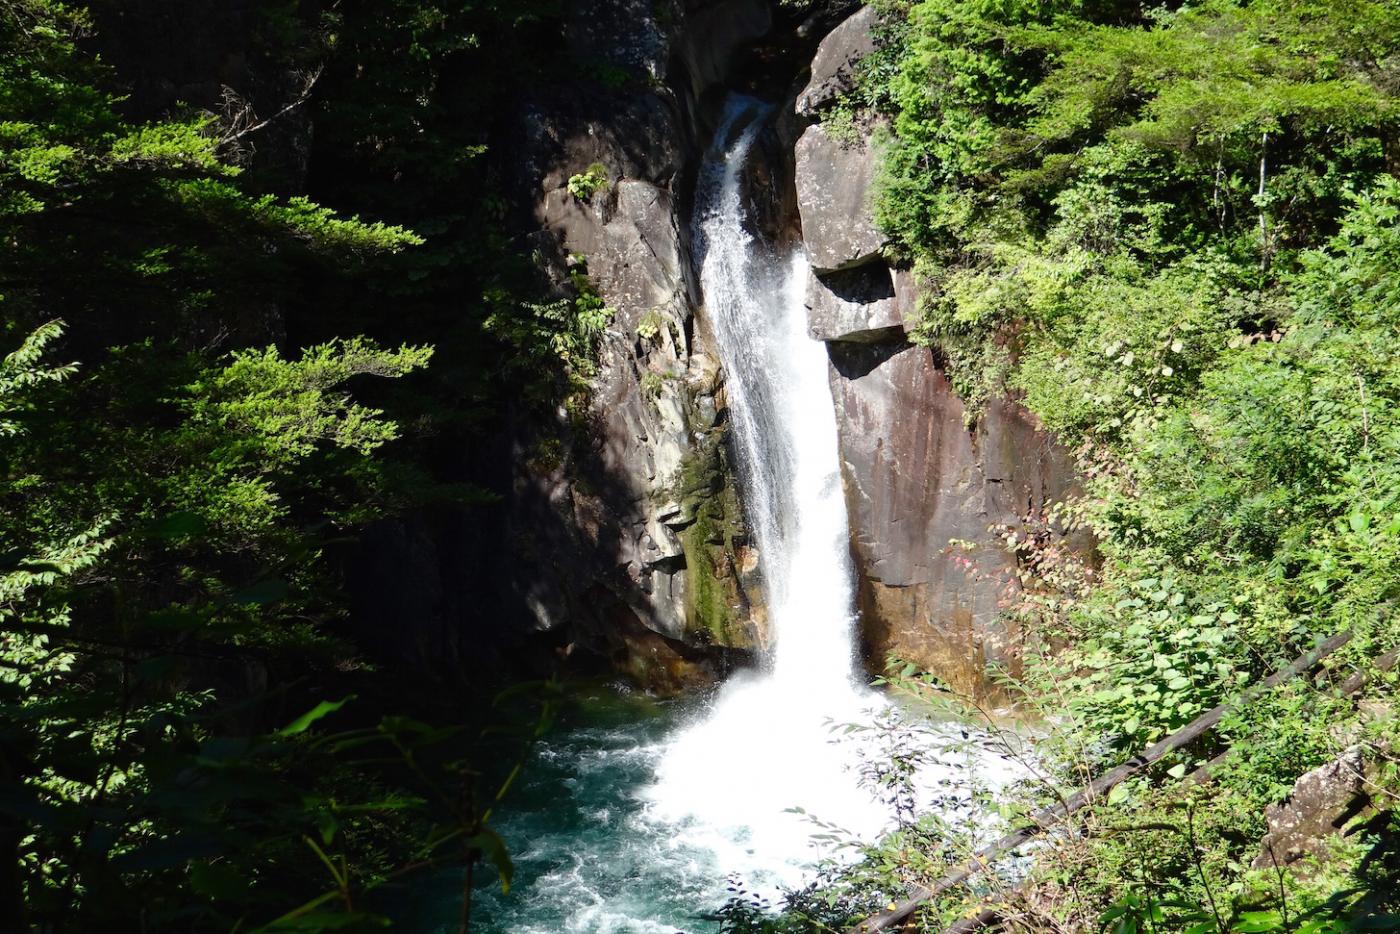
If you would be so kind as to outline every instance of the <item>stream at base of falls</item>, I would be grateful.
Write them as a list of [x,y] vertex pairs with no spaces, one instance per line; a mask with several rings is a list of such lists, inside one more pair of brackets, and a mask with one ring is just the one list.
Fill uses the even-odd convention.
[[[479,867],[471,914],[472,934],[711,934],[719,929],[713,913],[726,903],[731,876],[777,903],[783,887],[799,885],[811,876],[812,861],[829,852],[824,846],[801,847],[778,861],[749,828],[735,821],[717,829],[692,815],[676,820],[666,817],[653,792],[662,761],[677,736],[707,715],[702,701],[656,702],[620,688],[597,686],[573,696],[558,726],[538,745],[492,825],[508,845],[515,867],[511,891],[503,893],[494,869]],[[426,886],[419,882],[402,929],[420,934],[457,934],[464,872],[456,867],[438,873]],[[806,836],[821,830],[801,815],[778,813],[769,818]],[[809,797],[809,788],[793,787],[764,793],[765,807],[786,794],[793,805]],[[763,786],[766,775],[733,762],[740,780],[752,787]],[[745,802],[733,801],[736,816],[746,814]],[[943,774],[961,770],[948,761]]]
[[[511,891],[503,893],[494,869],[483,867],[473,894],[471,930],[476,934],[562,934],[568,932],[635,934],[684,931],[690,934],[717,930],[701,916],[724,902],[725,872],[712,853],[677,840],[673,828],[650,819],[641,793],[651,784],[668,735],[699,710],[698,704],[657,703],[617,690],[598,687],[577,700],[568,716],[539,744],[493,825],[505,840],[515,866]],[[464,874],[459,867],[440,873],[407,929],[422,934],[457,934]]]

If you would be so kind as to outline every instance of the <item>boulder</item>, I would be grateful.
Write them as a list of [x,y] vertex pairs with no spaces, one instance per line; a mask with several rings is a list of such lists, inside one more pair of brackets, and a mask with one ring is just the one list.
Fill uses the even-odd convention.
[[876,262],[849,270],[819,275],[809,271],[806,296],[809,332],[814,339],[825,341],[849,341],[864,342],[883,341],[902,336],[904,320],[901,304],[896,294],[894,275],[884,263]]
[[1367,760],[1361,746],[1351,746],[1334,760],[1306,773],[1298,779],[1286,800],[1268,807],[1264,814],[1269,829],[1261,842],[1261,853],[1253,860],[1252,869],[1266,869],[1288,867],[1309,857],[1324,861],[1329,855],[1329,842],[1339,836],[1350,836],[1379,812],[1378,803],[1371,798],[1368,790],[1375,786],[1376,766]]
[[796,190],[804,240],[812,267],[819,272],[852,268],[878,257],[884,238],[875,225],[870,206],[870,187],[876,168],[876,155],[865,132],[857,140],[845,141],[833,138],[822,125],[816,124],[806,130],[796,144]]
[[1008,401],[992,401],[974,429],[968,428],[966,409],[927,348],[897,341],[869,344],[829,343],[832,391],[837,414],[843,477],[859,581],[858,596],[867,651],[878,666],[891,651],[936,673],[957,690],[978,696],[989,695],[986,667],[992,662],[1016,671],[1021,634],[1003,622],[1002,609],[1019,591],[1016,560],[992,526],[1020,526],[1025,518],[1072,491],[1074,474],[1068,457],[1022,408]]
[[821,108],[832,103],[854,87],[857,63],[874,50],[875,46],[872,30],[879,17],[872,6],[865,6],[840,24],[822,40],[812,61],[810,80],[796,99],[795,108],[798,113],[813,118]]

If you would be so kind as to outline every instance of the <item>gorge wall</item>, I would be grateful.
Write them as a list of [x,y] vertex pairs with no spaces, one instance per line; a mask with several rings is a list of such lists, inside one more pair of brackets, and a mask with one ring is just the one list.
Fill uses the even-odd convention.
[[[600,93],[596,87],[553,88],[522,103],[513,186],[528,199],[531,247],[559,295],[570,292],[570,270],[582,268],[612,311],[586,412],[561,412],[553,424],[523,423],[512,442],[513,476],[505,520],[507,539],[523,544],[505,575],[538,630],[565,631],[648,687],[667,691],[713,679],[734,656],[760,648],[766,637],[753,548],[748,543],[728,450],[724,384],[711,334],[701,310],[688,243],[689,186],[712,120],[713,93],[731,79],[737,54],[771,31],[771,11],[763,0],[733,0],[685,4],[591,0],[571,7],[569,37],[572,54],[614,74],[631,76],[626,87]],[[589,172],[607,177],[598,192],[582,197],[570,190],[569,179]]]
[[838,416],[843,474],[859,581],[859,607],[867,657],[877,670],[889,653],[920,664],[962,691],[980,695],[991,690],[988,665],[1016,669],[1023,634],[1002,613],[1021,589],[1017,558],[1005,539],[1039,518],[1044,507],[1074,491],[1071,459],[1018,403],[1001,397],[973,414],[951,388],[932,349],[909,342],[907,329],[917,316],[920,287],[910,270],[890,266],[871,214],[871,185],[878,167],[871,125],[839,138],[820,123],[822,115],[850,86],[857,61],[874,49],[875,10],[866,6],[845,20],[823,40],[813,60],[808,83],[797,96],[794,110],[809,123],[796,144],[796,184],[802,227],[813,270],[808,289],[810,334],[828,344],[832,393]]
[[[575,41],[580,53],[652,79],[645,94],[599,99],[584,92],[557,92],[524,108],[520,185],[535,192],[531,241],[555,283],[566,283],[569,266],[581,262],[614,312],[585,426],[564,416],[543,437],[565,439],[570,455],[559,461],[531,456],[541,434],[516,438],[509,539],[527,544],[512,562],[512,583],[540,629],[568,628],[642,683],[665,691],[712,677],[727,656],[714,648],[754,650],[766,640],[757,558],[746,533],[727,440],[724,380],[694,280],[687,234],[688,186],[717,92],[734,79],[738,57],[774,31],[771,11],[759,0],[670,6],[600,2],[578,4]],[[941,371],[934,351],[907,338],[920,291],[911,271],[889,265],[869,207],[877,159],[868,131],[840,138],[821,124],[821,114],[849,89],[857,62],[874,47],[875,11],[865,6],[829,30],[781,104],[751,188],[779,235],[800,226],[812,264],[808,293],[810,333],[828,346],[866,654],[877,669],[889,653],[920,663],[962,691],[986,693],[988,665],[1015,667],[1022,636],[1001,614],[1021,586],[1006,536],[1074,489],[1071,460],[1014,400],[995,399],[973,417]],[[589,199],[569,193],[568,179],[592,166],[607,169],[607,188]]]
[[[561,50],[578,79],[520,86],[494,104],[490,171],[507,197],[515,248],[528,251],[554,299],[575,296],[583,272],[612,312],[586,402],[543,414],[522,401],[466,450],[450,452],[448,472],[493,493],[496,501],[463,511],[418,512],[371,527],[347,562],[356,629],[387,656],[438,672],[507,669],[526,654],[588,656],[654,690],[669,691],[710,682],[767,640],[758,556],[749,539],[729,446],[725,382],[697,285],[688,238],[693,178],[727,90],[746,87],[779,106],[747,188],[774,240],[803,236],[813,269],[806,291],[811,335],[827,345],[867,656],[877,668],[889,651],[927,666],[961,689],[982,690],[988,663],[1013,664],[1021,634],[1006,628],[999,610],[1017,589],[1017,562],[994,527],[1013,527],[1074,489],[1069,459],[1013,400],[994,400],[973,418],[942,374],[935,351],[908,340],[921,289],[911,272],[889,262],[869,207],[877,160],[867,129],[842,134],[821,121],[851,84],[858,61],[874,48],[875,11],[827,1],[805,20],[769,0],[578,0],[566,5]],[[119,3],[96,4],[112,56],[131,77],[131,108],[159,112],[180,101],[219,111],[230,86],[270,114],[308,89],[306,68],[263,47],[252,7],[203,4],[130,16]],[[293,107],[258,136],[247,162],[276,188],[305,187],[315,145],[315,109]],[[249,305],[246,343],[299,340],[294,310]],[[569,185],[579,176],[597,177],[596,192]]]

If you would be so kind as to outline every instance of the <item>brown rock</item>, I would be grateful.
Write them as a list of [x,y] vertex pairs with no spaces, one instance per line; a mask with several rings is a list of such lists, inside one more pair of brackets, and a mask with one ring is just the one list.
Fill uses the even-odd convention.
[[902,337],[904,319],[891,270],[882,262],[873,262],[854,269],[820,275],[809,271],[806,298],[809,332],[816,340],[870,342],[885,341]]
[[812,267],[819,272],[850,268],[876,258],[886,239],[875,226],[870,205],[870,188],[876,169],[876,155],[865,133],[858,140],[844,141],[833,138],[820,124],[808,127],[796,144],[796,187],[804,240]]
[[1074,487],[1070,460],[1022,408],[1006,401],[991,402],[975,429],[968,429],[966,410],[927,348],[895,342],[867,345],[830,343],[832,386],[838,419],[843,474],[859,578],[859,596],[867,649],[877,665],[892,651],[933,671],[957,689],[974,695],[988,692],[985,668],[992,661],[1015,670],[1022,637],[1002,620],[1004,605],[1020,591],[1016,560],[990,526],[1020,526],[1024,517],[1063,497]]
[[857,63],[875,49],[872,29],[878,18],[874,7],[866,6],[845,20],[823,39],[812,62],[810,80],[796,100],[795,109],[805,116],[814,116],[818,110],[836,101],[840,95],[854,88]]

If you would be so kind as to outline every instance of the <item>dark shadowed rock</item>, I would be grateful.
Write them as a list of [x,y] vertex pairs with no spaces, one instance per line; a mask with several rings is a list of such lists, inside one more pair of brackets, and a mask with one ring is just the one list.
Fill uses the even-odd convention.
[[849,268],[876,258],[885,239],[874,224],[870,204],[870,188],[876,166],[876,156],[868,140],[868,133],[850,142],[835,139],[819,124],[808,127],[796,144],[796,187],[804,239],[813,268],[820,272]]
[[868,342],[896,339],[902,336],[904,320],[900,303],[897,297],[893,272],[882,262],[873,262],[853,269],[819,275],[809,271],[806,296],[809,332],[816,340]]
[[[685,166],[699,151],[699,97],[724,76],[737,49],[769,29],[769,8],[762,0],[723,0],[684,4],[676,0],[589,0],[570,9],[570,48],[582,63],[632,77],[607,90],[588,83],[539,89],[522,106],[511,167],[527,206],[538,263],[563,296],[569,294],[568,268],[581,256],[590,280],[614,314],[605,336],[586,414],[559,412],[554,424],[530,424],[516,441],[512,494],[505,506],[507,533],[513,551],[502,574],[536,629],[568,632],[649,687],[666,690],[715,672],[703,652],[758,645],[763,639],[743,521],[726,454],[723,384],[708,330],[700,318],[679,194]],[[607,186],[582,200],[568,190],[569,178],[597,164],[607,171]]]
[[658,80],[663,80],[670,47],[666,26],[656,14],[658,9],[669,8],[669,3],[656,3],[651,0],[576,0],[566,6],[568,18],[567,36],[573,57],[585,68],[605,66]]
[[823,39],[812,62],[810,80],[797,99],[795,109],[804,116],[814,117],[820,109],[836,101],[838,97],[854,88],[857,62],[874,50],[873,27],[878,20],[874,7],[866,6],[844,21]]
[[768,33],[772,26],[771,6],[763,0],[721,0],[717,2],[693,4],[685,19],[686,26],[676,49],[684,65],[684,72],[690,83],[688,90],[697,102],[709,92],[723,86],[731,70],[734,56],[737,51]]
[[985,668],[991,661],[1015,668],[1021,634],[1004,625],[1000,614],[1006,601],[1017,593],[1016,559],[989,528],[996,525],[1020,526],[1026,515],[1064,497],[1074,482],[1069,460],[1019,405],[993,401],[974,430],[966,426],[967,411],[926,348],[898,342],[870,344],[830,343],[832,386],[838,419],[843,473],[860,585],[859,598],[867,647],[877,665],[889,651],[921,664],[961,690],[980,695],[986,692]]

